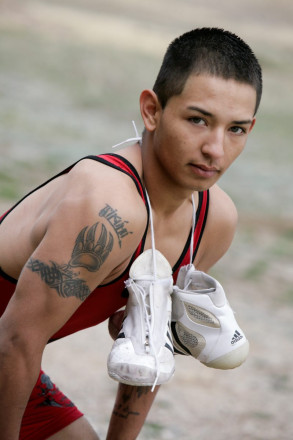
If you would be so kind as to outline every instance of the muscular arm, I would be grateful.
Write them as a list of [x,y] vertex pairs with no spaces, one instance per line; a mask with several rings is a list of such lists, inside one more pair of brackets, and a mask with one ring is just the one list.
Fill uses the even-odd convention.
[[[31,391],[37,379],[40,368],[42,353],[47,342],[51,335],[61,327],[91,292],[90,284],[86,272],[97,273],[113,249],[113,238],[103,224],[96,238],[97,222],[90,228],[84,227],[77,236],[70,258],[67,262],[65,252],[58,248],[60,255],[49,251],[49,246],[46,238],[29,259],[23,270],[14,294],[0,322],[0,367],[1,373],[0,384],[1,388],[0,397],[1,406],[0,419],[1,435],[6,439],[17,439],[21,418]],[[49,233],[48,238],[51,243],[55,241],[54,236]]]
[[125,200],[113,204],[104,191],[96,201],[88,203],[85,196],[80,203],[76,194],[57,207],[40,242],[25,264],[17,284],[15,292],[5,312],[0,320],[0,432],[5,440],[17,440],[22,416],[31,392],[39,373],[43,351],[49,338],[60,329],[95,287],[109,276],[112,271],[130,256],[137,245],[145,227],[145,218],[138,226],[130,221],[131,234],[121,236],[120,230],[109,222],[101,212],[107,205],[114,206],[123,217],[131,220],[131,213],[126,217],[124,206]]

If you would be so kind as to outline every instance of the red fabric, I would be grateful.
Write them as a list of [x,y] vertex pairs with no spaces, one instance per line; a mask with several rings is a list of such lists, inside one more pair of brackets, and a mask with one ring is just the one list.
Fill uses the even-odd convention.
[[[197,219],[195,228],[194,232],[193,247],[194,250],[193,255],[193,260],[194,260],[204,229],[207,216],[209,200],[209,191],[205,191],[201,193],[202,200],[201,198],[201,205],[197,213]],[[179,270],[183,266],[190,264],[190,246],[188,246],[188,249],[180,263],[179,267],[173,272],[173,276],[174,282],[176,282]]]
[[79,418],[83,416],[83,415],[69,399],[63,394],[43,371],[41,371],[36,384],[31,395],[22,420],[21,430],[19,440],[44,440],[48,438],[64,428]]

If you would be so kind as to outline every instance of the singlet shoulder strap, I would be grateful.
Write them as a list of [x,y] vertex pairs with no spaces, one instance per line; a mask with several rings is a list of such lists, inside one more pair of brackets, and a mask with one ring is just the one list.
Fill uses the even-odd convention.
[[136,169],[128,160],[121,156],[116,154],[102,154],[97,156],[91,155],[83,157],[79,160],[62,171],[52,177],[31,191],[23,197],[6,212],[0,216],[0,224],[9,213],[26,198],[30,195],[50,182],[56,178],[60,176],[69,172],[76,164],[85,159],[92,159],[113,167],[122,172],[126,173],[130,177],[131,177],[135,184],[139,193],[141,196],[145,204],[147,205],[146,200],[146,196],[144,188],[140,178]]
[[139,175],[137,171],[133,165],[125,158],[117,154],[107,153],[109,154],[103,154],[96,156],[89,156],[86,158],[92,159],[114,168],[128,175],[134,182],[140,195],[145,203],[147,211],[147,223],[145,231],[142,239],[131,260],[131,263],[140,255],[144,248],[147,233],[149,222],[149,205],[148,207],[146,192]]
[[[198,206],[196,214],[196,222],[194,231],[193,242],[193,256],[192,261],[194,260],[200,244],[205,227],[207,217],[208,213],[209,201],[209,190],[205,190],[207,191],[199,192],[199,197]],[[191,230],[189,236],[183,251],[179,259],[173,268],[173,275],[175,279],[181,266],[190,264],[190,243],[192,232]]]
[[145,190],[137,171],[133,165],[125,158],[117,154],[113,154],[109,153],[110,154],[103,154],[96,156],[88,156],[88,158],[98,161],[114,168],[128,175],[134,182],[136,186],[138,191],[146,205],[146,195]]

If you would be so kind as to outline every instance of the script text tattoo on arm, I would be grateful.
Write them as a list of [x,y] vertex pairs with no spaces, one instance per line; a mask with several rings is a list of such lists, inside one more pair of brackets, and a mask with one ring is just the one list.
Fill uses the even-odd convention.
[[56,290],[59,296],[64,297],[69,297],[74,296],[82,301],[86,299],[91,292],[85,281],[79,277],[79,273],[73,270],[77,268],[85,268],[91,272],[98,271],[112,250],[113,248],[113,235],[109,232],[103,224],[100,224],[98,239],[96,241],[96,232],[99,222],[97,222],[89,228],[88,226],[84,227],[77,236],[70,260],[67,264],[59,264],[53,261],[47,264],[37,259],[30,258],[26,266],[33,272],[38,273],[42,280],[50,287]]
[[130,223],[126,220],[122,220],[122,219],[117,213],[117,209],[113,209],[110,205],[106,204],[104,208],[100,210],[99,214],[100,216],[105,218],[113,228],[117,236],[119,245],[121,249],[122,239],[123,238],[128,235],[134,233],[129,231],[128,231],[125,224]]

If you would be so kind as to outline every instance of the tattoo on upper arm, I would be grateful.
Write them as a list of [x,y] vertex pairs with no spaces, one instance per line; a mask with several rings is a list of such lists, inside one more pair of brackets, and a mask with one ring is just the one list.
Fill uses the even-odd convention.
[[105,218],[110,224],[113,228],[117,236],[119,245],[121,247],[122,242],[122,238],[123,238],[128,235],[134,233],[132,232],[127,230],[126,226],[125,225],[130,222],[126,220],[123,221],[121,217],[117,214],[117,209],[113,209],[110,205],[106,204],[106,205],[99,213],[100,216]]
[[60,297],[69,297],[74,296],[82,301],[86,299],[90,293],[90,290],[85,281],[79,278],[78,279],[78,274],[76,274],[71,270],[69,265],[59,265],[56,263],[51,261],[51,266],[37,259],[30,258],[26,266],[33,272],[38,273],[43,281],[51,288],[55,289]]
[[149,393],[152,387],[142,386],[134,386],[132,387],[127,387],[124,391],[121,397],[122,402],[118,405],[116,404],[114,408],[113,413],[116,417],[127,419],[130,415],[139,416],[140,414],[139,412],[134,410],[132,400],[140,399],[140,397]]
[[95,242],[96,231],[99,221],[89,228],[87,227],[83,228],[77,237],[69,265],[72,267],[84,267],[91,272],[94,272],[98,270],[107,258],[113,247],[113,235],[109,232],[109,237],[105,226],[101,223],[101,229],[99,239]]
[[101,222],[99,230],[100,232],[98,240],[96,240],[96,233],[99,221],[90,227],[87,226],[81,230],[76,239],[71,258],[67,264],[60,265],[53,261],[47,264],[37,259],[30,258],[26,266],[33,272],[38,273],[43,281],[50,287],[56,290],[59,296],[64,297],[69,297],[73,296],[83,301],[88,297],[91,292],[84,279],[79,278],[79,273],[74,272],[74,269],[83,267],[92,272],[98,271],[107,258],[113,248],[113,236],[110,232],[108,233],[106,228]]

